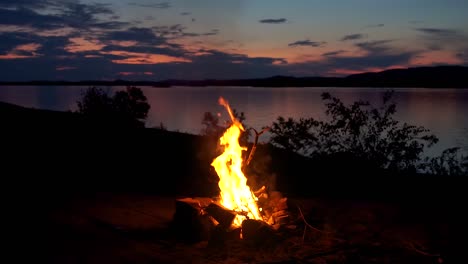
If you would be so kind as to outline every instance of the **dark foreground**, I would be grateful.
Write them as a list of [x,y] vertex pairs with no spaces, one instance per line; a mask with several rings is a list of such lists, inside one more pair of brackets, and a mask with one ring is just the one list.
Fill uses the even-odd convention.
[[465,191],[465,179],[432,177],[421,175],[392,175],[386,172],[368,169],[365,164],[349,160],[313,161],[270,146],[260,146],[247,172],[251,186],[257,188],[262,185],[278,190],[303,209],[306,220],[321,231],[307,230],[304,234],[304,225],[283,233],[280,240],[266,246],[258,245],[254,247],[241,241],[232,241],[220,247],[206,241],[194,244],[185,244],[175,239],[167,225],[174,214],[175,197],[198,196],[213,196],[217,194],[217,176],[209,165],[216,154],[216,142],[203,137],[153,129],[131,130],[113,127],[69,113],[59,113],[26,109],[1,104],[0,111],[2,126],[2,176],[6,206],[7,230],[12,231],[13,243],[20,251],[16,258],[32,258],[34,262],[57,263],[442,263],[466,263],[464,243],[466,238]]
[[47,263],[463,263],[464,251],[462,244],[465,237],[450,237],[452,227],[461,232],[464,224],[459,222],[457,226],[448,219],[449,210],[428,206],[413,204],[380,203],[365,201],[310,198],[306,199],[290,198],[291,202],[295,203],[301,207],[309,223],[321,231],[314,230],[299,224],[296,229],[281,232],[277,241],[267,241],[254,245],[241,240],[232,240],[221,244],[209,240],[191,244],[179,242],[168,227],[174,213],[174,197],[164,197],[151,195],[102,193],[70,200],[62,204],[62,208],[51,211],[43,225],[36,222],[36,227],[43,231],[43,235],[35,238],[40,243],[35,246],[41,248]]

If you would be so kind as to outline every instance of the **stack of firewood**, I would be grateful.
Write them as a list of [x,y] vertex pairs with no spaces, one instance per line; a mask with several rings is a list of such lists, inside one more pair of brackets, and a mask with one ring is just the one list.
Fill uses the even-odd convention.
[[287,197],[284,197],[281,193],[276,191],[273,191],[268,193],[265,192],[259,195],[258,205],[262,209],[262,213],[266,221],[273,229],[277,230],[281,227],[289,224],[291,220],[290,213],[288,209],[288,201]]
[[226,208],[219,204],[215,199],[203,197],[176,199],[176,210],[172,220],[171,227],[175,235],[180,239],[188,242],[211,241],[222,241],[228,239],[258,239],[267,236],[273,236],[276,230],[290,223],[290,214],[288,210],[288,199],[278,192],[273,192],[267,193],[265,189],[257,193],[259,208],[262,208],[261,213],[264,218],[264,221],[249,219],[243,221],[242,227],[233,228],[232,223],[237,213]]

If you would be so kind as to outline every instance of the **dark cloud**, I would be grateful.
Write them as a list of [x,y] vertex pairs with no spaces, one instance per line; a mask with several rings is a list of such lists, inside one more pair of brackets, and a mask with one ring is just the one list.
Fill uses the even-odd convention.
[[140,3],[136,3],[132,2],[127,5],[142,7],[147,8],[166,9],[171,7],[171,3],[170,2],[152,3],[144,4]]
[[[109,5],[105,4],[85,4],[75,1],[39,1],[35,4],[31,1],[27,1],[23,0],[15,4],[10,1],[6,3],[15,9],[0,9],[0,24],[23,26],[27,26],[39,29],[56,29],[66,27],[70,27],[83,30],[87,30],[91,28],[110,29],[116,29],[127,25],[127,23],[114,21],[102,21],[97,17],[104,14],[109,15],[114,14]],[[39,10],[44,7],[48,4],[47,8],[56,11],[53,13],[49,13],[39,12]]]
[[33,41],[28,38],[30,35],[26,33],[2,33],[4,34],[0,34],[0,55],[4,55],[6,54],[17,46],[20,45],[30,43]]
[[181,12],[180,15],[184,16],[191,15],[191,12]]
[[201,33],[197,33],[185,32],[181,34],[181,36],[190,37],[208,36],[216,35],[220,34],[218,29],[214,29],[209,32]]
[[107,33],[101,37],[101,40],[106,41],[134,41],[140,44],[150,44],[155,45],[164,44],[167,40],[163,37],[157,36],[152,29],[148,28],[133,27],[125,30],[113,31]]
[[422,33],[421,38],[425,46],[428,50],[432,50],[434,51],[448,49],[453,51],[458,49],[463,48],[463,43],[468,43],[468,36],[464,33],[458,30],[453,29],[441,28],[433,28],[425,27],[423,28],[416,28],[415,30]]
[[383,27],[386,25],[382,23],[378,23],[380,24],[373,24],[366,26],[369,28],[376,28]]
[[393,40],[376,40],[374,41],[370,41],[357,43],[354,45],[360,48],[362,48],[361,49],[373,54],[382,54],[392,49],[387,44],[391,42],[393,42]]
[[296,41],[292,43],[289,43],[288,46],[293,47],[302,46],[319,47],[327,43],[325,42],[321,42],[306,40],[299,40],[301,41]]
[[15,10],[5,9],[0,9],[0,24],[7,25],[28,26],[32,26],[39,29],[55,29],[64,26],[64,21],[61,17],[53,15],[45,15],[39,14],[34,11],[30,9],[24,8],[20,8]]
[[281,18],[277,19],[265,19],[259,20],[260,23],[275,24],[280,24],[288,22],[286,21],[288,20],[284,18]]
[[395,48],[390,45],[394,40],[374,40],[372,41],[356,43],[353,45],[364,51],[364,55],[356,56],[347,55],[335,56],[344,52],[343,50],[333,51],[322,54],[324,56],[324,60],[299,63],[282,66],[284,70],[293,75],[306,76],[311,76],[344,75],[336,72],[337,69],[342,70],[363,71],[367,71],[371,68],[384,69],[396,66],[408,66],[412,59],[419,55],[420,51],[406,51]]
[[415,30],[429,35],[435,37],[439,37],[443,38],[450,37],[456,37],[460,35],[460,34],[458,31],[451,29],[430,28],[429,28],[416,28]]
[[28,8],[44,8],[49,6],[55,1],[45,0],[4,0],[0,1],[0,8]]
[[340,41],[356,40],[362,39],[367,37],[367,35],[363,34],[359,34],[360,33],[356,34],[352,34],[346,35],[340,39],[342,40]]
[[329,56],[335,56],[343,53],[347,51],[344,50],[338,50],[334,51],[328,52],[322,54],[322,56],[328,57]]
[[42,54],[52,57],[56,58],[59,56],[68,55],[70,54],[63,49],[69,42],[68,37],[60,37],[54,36],[44,37],[38,36],[32,33],[20,32],[21,33],[12,32],[0,34],[0,55],[5,55],[16,47],[20,45],[29,44],[39,44],[39,47],[36,52]]
[[177,37],[183,34],[183,33],[186,28],[180,24],[174,24],[176,25],[166,26],[154,26],[151,28],[156,35],[163,37]]

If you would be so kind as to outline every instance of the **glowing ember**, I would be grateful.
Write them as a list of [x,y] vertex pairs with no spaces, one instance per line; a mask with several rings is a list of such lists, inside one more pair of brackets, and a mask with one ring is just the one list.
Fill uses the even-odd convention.
[[221,204],[228,209],[235,211],[239,213],[233,221],[233,226],[240,226],[246,217],[250,219],[262,220],[259,209],[256,203],[257,199],[247,184],[247,179],[242,171],[242,152],[248,149],[239,145],[239,137],[244,129],[241,123],[235,118],[229,105],[221,96],[218,102],[226,108],[232,120],[232,124],[220,139],[220,143],[224,148],[224,152],[213,161],[211,165],[214,167],[220,179],[219,183],[221,199]]

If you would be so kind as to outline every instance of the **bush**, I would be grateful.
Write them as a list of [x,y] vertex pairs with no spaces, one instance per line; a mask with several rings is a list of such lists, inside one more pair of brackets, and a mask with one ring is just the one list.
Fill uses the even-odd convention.
[[394,92],[389,91],[384,94],[381,106],[377,108],[371,106],[369,102],[357,101],[348,106],[339,99],[327,93],[322,93],[322,99],[325,103],[327,120],[322,122],[311,117],[298,119],[279,117],[273,124],[270,131],[272,135],[271,140],[272,144],[312,157],[327,156],[345,153],[376,167],[397,171],[416,172],[424,149],[436,143],[438,139],[422,126],[416,126],[405,123],[401,124],[393,116],[396,111],[396,104],[390,101]]
[[431,158],[426,158],[424,163],[421,165],[421,169],[430,174],[445,176],[468,176],[468,155],[464,156],[461,152],[460,148],[456,147],[452,147],[454,148],[449,148],[443,151],[441,155]]
[[130,127],[144,127],[147,116],[150,106],[147,102],[147,98],[139,88],[128,86],[125,91],[118,91],[111,97],[100,88],[92,87],[88,88],[83,94],[81,100],[77,102],[78,108],[78,112],[106,123]]

